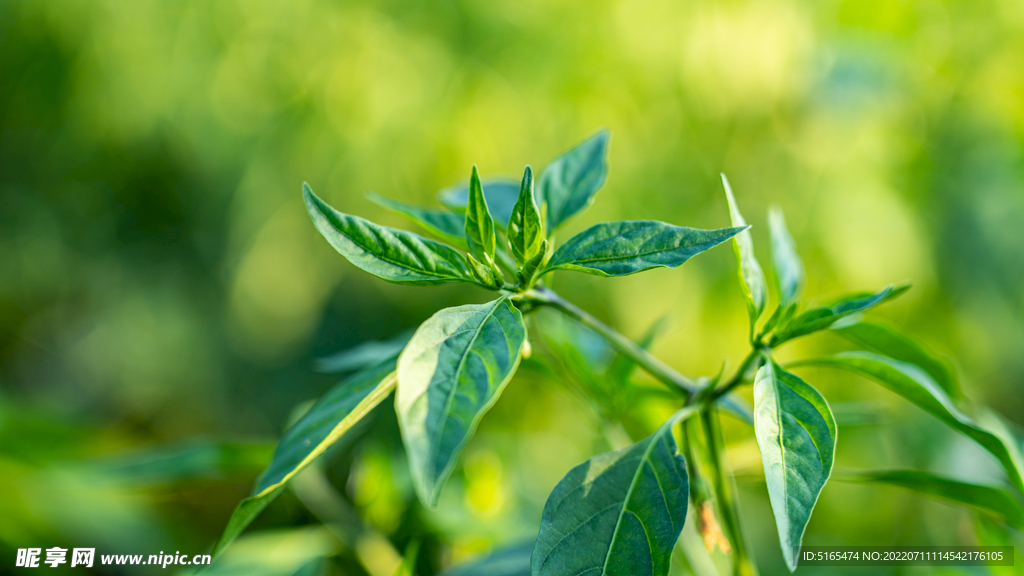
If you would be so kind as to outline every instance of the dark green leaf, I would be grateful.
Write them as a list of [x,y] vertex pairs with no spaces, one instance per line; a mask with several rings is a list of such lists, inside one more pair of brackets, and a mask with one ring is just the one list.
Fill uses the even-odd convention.
[[539,180],[539,205],[546,206],[547,228],[548,235],[553,234],[559,226],[570,218],[590,205],[596,192],[603,186],[607,177],[607,147],[610,134],[607,130],[601,130],[552,161],[542,170]]
[[395,361],[389,361],[352,375],[327,392],[307,413],[285,432],[277,446],[270,464],[258,478],[250,497],[243,499],[234,512],[221,538],[214,548],[213,555],[217,555],[241,533],[245,528],[280,492],[286,483],[331,446],[391,393],[395,386]]
[[315,195],[305,183],[303,188],[305,203],[317,229],[337,251],[357,267],[378,277],[394,283],[416,285],[434,285],[457,281],[472,282],[470,273],[461,254],[453,248],[406,231],[378,225],[361,218],[336,211]]
[[534,546],[532,542],[526,544],[499,550],[480,560],[461,564],[447,571],[443,572],[441,576],[530,576],[530,561]]
[[531,562],[533,576],[557,576],[587,574],[663,576],[668,573],[672,551],[683,527],[687,510],[689,490],[685,458],[679,453],[672,431],[674,424],[697,412],[694,406],[679,411],[649,437],[629,447],[599,455],[574,468],[555,486],[544,507],[540,532]]
[[363,369],[387,360],[396,358],[412,336],[412,330],[405,330],[385,340],[379,341],[367,341],[350,348],[325,357],[316,359],[314,363],[314,370],[321,373],[337,373]]
[[771,339],[769,345],[773,347],[792,339],[828,328],[838,320],[855,313],[863,311],[893,299],[901,295],[909,289],[909,285],[891,285],[874,294],[862,293],[850,295],[842,298],[832,305],[813,308],[802,313],[792,318],[780,326]]
[[623,276],[658,267],[674,268],[694,256],[725,241],[741,232],[742,228],[731,228],[712,230],[701,230],[671,225],[663,222],[642,220],[610,222],[594,225],[573,237],[555,251],[544,272],[559,269],[574,270],[602,276]]
[[772,242],[772,256],[774,273],[780,296],[780,307],[786,307],[798,301],[804,280],[804,267],[802,261],[796,251],[795,244],[787,228],[782,211],[777,207],[773,207],[769,212],[769,224]]
[[[766,306],[766,283],[763,271],[755,256],[752,235],[749,230],[744,230],[733,237],[733,246],[736,257],[739,278],[750,320],[750,333],[753,337],[754,325]],[[730,185],[725,175],[721,174],[722,181],[730,211],[731,222],[735,228],[747,228],[746,222],[739,210]]]
[[486,202],[476,165],[472,169],[464,229],[470,251],[480,262],[488,262],[493,261],[496,248],[496,241],[494,223]]
[[[511,180],[494,180],[482,182],[483,192],[492,217],[500,229],[506,229],[519,195],[520,189],[520,182]],[[442,190],[438,195],[440,202],[447,207],[458,212],[465,213],[468,203],[469,189],[467,185],[460,185]]]
[[455,246],[464,247],[466,243],[464,231],[464,216],[444,210],[426,208],[381,196],[369,191],[366,196],[369,200],[382,207],[407,218],[421,227],[429,233]]
[[521,268],[539,252],[544,235],[543,226],[534,196],[533,170],[527,165],[524,173],[519,196],[507,226],[507,235],[514,257]]
[[1007,491],[998,487],[966,483],[934,475],[927,472],[908,470],[894,470],[863,473],[850,476],[843,476],[844,480],[892,485],[951,502],[971,506],[995,515],[1007,524],[1019,530],[1024,530],[1024,510],[1017,498]]
[[754,406],[755,434],[762,457],[771,504],[776,521],[781,547],[789,569],[795,571],[798,561],[798,551],[813,508],[832,470],[837,430],[832,414],[824,398],[812,387],[794,375],[785,371],[769,358],[767,363],[759,369],[754,382]]
[[471,437],[483,415],[496,401],[518,366],[526,333],[521,314],[505,297],[486,304],[463,306],[441,310],[421,325],[399,358],[396,409],[409,461],[414,486],[422,502],[430,507],[434,506],[464,447]]
[[800,361],[793,365],[821,365],[841,368],[875,381],[930,413],[975,441],[995,456],[1005,469],[1010,480],[1018,490],[1024,491],[1024,483],[1021,476],[1022,463],[1016,446],[1012,445],[1013,440],[983,427],[956,408],[947,395],[929,375],[917,366],[868,352],[845,352],[833,356]]
[[851,317],[833,325],[832,330],[857,345],[868,348],[900,361],[918,365],[942,388],[953,398],[961,398],[963,394],[955,370],[949,361],[935,353],[924,344],[885,325]]

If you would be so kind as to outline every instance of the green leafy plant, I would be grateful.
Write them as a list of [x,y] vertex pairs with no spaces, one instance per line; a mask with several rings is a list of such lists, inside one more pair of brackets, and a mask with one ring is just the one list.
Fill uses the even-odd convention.
[[[769,290],[751,235],[727,180],[722,176],[732,226],[708,231],[651,220],[601,222],[558,244],[553,233],[591,204],[606,178],[608,133],[603,130],[551,162],[536,179],[528,166],[520,182],[483,182],[474,165],[467,186],[441,191],[443,209],[423,208],[371,194],[370,200],[415,222],[440,242],[336,211],[304,184],[303,197],[315,227],[338,252],[360,269],[392,283],[427,286],[458,282],[474,284],[494,294],[490,302],[440,309],[415,331],[381,343],[369,343],[322,361],[321,368],[356,371],[324,396],[285,433],[250,496],[239,504],[214,552],[221,552],[291,480],[394,391],[394,404],[414,489],[424,507],[436,507],[468,441],[531,351],[530,336],[543,341],[555,361],[547,366],[581,385],[609,423],[629,412],[630,374],[639,367],[666,387],[661,401],[675,412],[646,438],[621,440],[622,448],[598,455],[572,468],[554,488],[545,504],[534,546],[511,548],[455,570],[452,574],[520,574],[545,575],[600,574],[667,575],[690,509],[706,545],[730,554],[733,574],[756,574],[730,472],[725,463],[720,415],[723,411],[752,426],[763,464],[768,493],[783,556],[791,571],[797,567],[799,549],[817,499],[832,474],[837,440],[837,423],[824,396],[792,371],[804,365],[838,368],[872,380],[910,401],[993,453],[1016,491],[1024,492],[1018,443],[1004,427],[980,424],[967,414],[954,369],[924,346],[890,327],[865,320],[860,313],[900,296],[908,286],[888,286],[874,293],[847,295],[828,304],[806,308],[802,299],[805,271],[780,209],[768,214],[776,304],[768,315]],[[657,329],[635,343],[552,290],[550,279],[559,270],[614,277],[681,265],[690,258],[731,239],[735,251],[739,284],[749,315],[748,352],[731,376],[688,378],[646,350]],[[1019,528],[1024,520],[1018,497],[1005,488],[967,484],[918,471],[892,470],[847,474],[849,480],[897,486],[978,509]],[[828,330],[865,349],[780,364],[774,352],[794,339]],[[559,312],[550,322],[527,324],[526,318],[545,308]],[[418,542],[414,542],[398,573],[413,574]],[[593,362],[582,332],[597,339],[596,354],[612,360]],[[734,391],[750,383],[753,389],[753,410]]]

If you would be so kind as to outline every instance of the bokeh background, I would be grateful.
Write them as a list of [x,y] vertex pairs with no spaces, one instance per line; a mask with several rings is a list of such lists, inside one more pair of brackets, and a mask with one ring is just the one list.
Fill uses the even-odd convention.
[[[651,218],[708,229],[729,223],[717,173],[728,173],[765,265],[770,264],[764,214],[771,204],[782,206],[807,267],[811,300],[910,280],[914,290],[873,314],[918,335],[955,362],[970,398],[1024,424],[1024,5],[1015,0],[490,1],[444,0],[429,3],[303,0],[1,1],[0,18],[0,572],[14,571],[15,548],[95,546],[106,553],[203,552],[216,540],[237,500],[245,496],[296,406],[315,398],[337,380],[312,371],[315,357],[414,327],[440,307],[485,300],[486,292],[468,287],[404,288],[369,277],[343,260],[315,233],[300,199],[303,180],[337,208],[395,226],[402,222],[364,199],[365,190],[433,206],[437,189],[466,180],[473,162],[488,176],[518,175],[526,163],[536,168],[600,127],[611,129],[610,176],[594,207],[570,223],[566,235],[603,219]],[[570,467],[607,448],[592,408],[568,379],[526,370],[486,418],[438,512],[424,511],[412,496],[391,410],[377,410],[359,442],[342,443],[323,469],[339,495],[400,552],[416,535],[425,543],[418,570],[426,575],[500,544],[530,540],[547,492]],[[562,273],[559,290],[633,337],[668,317],[654,352],[688,375],[715,374],[725,358],[733,368],[745,352],[746,317],[729,248],[718,248],[676,269],[610,280]],[[917,467],[962,478],[999,480],[995,465],[973,445],[899,399],[856,377],[804,371],[842,413],[837,470]],[[825,490],[805,541],[814,544],[962,544],[976,541],[971,514],[900,490],[832,483]],[[366,574],[354,551],[318,526],[317,513],[287,492],[257,520],[233,557],[243,574]],[[782,569],[757,451],[748,429],[728,420],[731,455],[759,563],[768,575]],[[817,336],[786,348],[785,357],[843,347],[835,337]],[[654,411],[635,415],[635,435],[655,426]],[[916,573],[985,573],[919,568]]]

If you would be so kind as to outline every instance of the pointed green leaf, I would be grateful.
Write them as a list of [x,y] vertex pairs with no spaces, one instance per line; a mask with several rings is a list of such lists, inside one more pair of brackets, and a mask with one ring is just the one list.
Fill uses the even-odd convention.
[[574,236],[554,252],[544,272],[559,269],[580,271],[601,276],[623,276],[659,267],[674,268],[694,256],[725,241],[741,232],[742,228],[729,228],[713,230],[702,230],[676,226],[658,221],[639,220],[610,222],[595,225]]
[[1011,444],[1012,440],[1004,435],[995,433],[979,424],[955,407],[947,395],[924,370],[914,365],[868,352],[844,352],[833,356],[799,361],[792,365],[820,365],[841,368],[875,381],[940,419],[951,427],[975,441],[995,456],[1004,468],[1012,484],[1024,493],[1024,482],[1020,472],[1023,468],[1017,448]]
[[398,361],[398,390],[396,394],[396,410],[409,460],[414,486],[422,502],[429,507],[435,506],[445,483],[455,466],[459,455],[473,434],[482,416],[496,401],[518,366],[526,331],[521,314],[505,297],[488,303],[448,308],[438,312],[419,327]]
[[[755,257],[752,235],[749,230],[745,230],[733,237],[734,252],[736,256],[739,278],[750,320],[750,334],[753,335],[754,325],[766,306],[766,283],[763,271]],[[741,228],[747,228],[746,222],[739,210],[730,185],[725,175],[721,174],[724,189],[729,207],[731,221],[734,227]]]
[[552,254],[551,246],[548,240],[544,239],[541,243],[537,253],[523,264],[519,274],[520,282],[525,286],[531,285],[538,272],[547,264]]
[[213,552],[214,557],[231,543],[280,492],[290,479],[329,448],[391,393],[395,386],[395,361],[393,359],[350,376],[330,390],[301,418],[285,432],[277,446],[270,464],[258,478],[251,496],[240,502]]
[[533,170],[527,165],[524,173],[519,196],[507,226],[507,236],[517,263],[521,267],[538,253],[544,235],[543,226],[534,196]]
[[774,207],[769,210],[768,218],[772,242],[772,259],[776,282],[780,297],[780,307],[786,307],[798,301],[804,282],[804,267],[802,261],[796,251],[795,243],[787,228],[783,214],[780,208]]
[[590,205],[596,193],[603,185],[607,177],[608,168],[607,159],[607,148],[610,135],[607,130],[601,130],[552,161],[542,170],[538,184],[540,205],[546,205],[547,231],[549,237],[564,222]]
[[[483,192],[492,217],[498,227],[503,230],[507,228],[514,206],[518,200],[521,182],[501,179],[499,180],[482,181]],[[467,185],[463,184],[442,190],[438,194],[439,201],[448,208],[457,212],[465,213],[468,205],[469,189]]]
[[530,576],[530,561],[534,546],[533,542],[526,544],[499,550],[480,560],[467,562],[442,573],[442,576]]
[[888,326],[858,318],[852,317],[833,324],[832,330],[853,343],[903,362],[914,364],[921,368],[948,394],[954,398],[962,398],[963,394],[955,369],[947,359],[934,352],[923,343]]
[[587,574],[650,576],[664,576],[668,573],[672,551],[683,527],[687,511],[689,487],[685,459],[679,452],[672,430],[675,423],[696,413],[696,407],[688,407],[679,411],[649,437],[629,447],[599,455],[574,468],[555,486],[544,507],[540,531],[531,562],[533,576],[557,576]]
[[494,223],[486,203],[476,164],[472,168],[464,230],[470,251],[479,261],[487,261],[488,255],[493,260],[495,253],[496,243]]
[[429,233],[455,246],[464,247],[466,243],[464,231],[464,216],[459,214],[439,209],[431,209],[392,199],[367,191],[367,198],[372,202],[388,210],[405,217],[418,225]]
[[499,276],[495,267],[485,265],[477,260],[472,254],[466,254],[466,262],[475,280],[482,286],[493,289],[499,289],[503,283],[503,278]]
[[779,327],[770,340],[769,346],[774,347],[792,339],[828,328],[838,320],[889,301],[901,295],[909,289],[909,285],[891,285],[873,294],[867,293],[858,293],[843,297],[831,305],[813,308],[791,318]]
[[339,253],[360,269],[390,282],[413,285],[434,285],[452,282],[471,282],[470,273],[461,254],[453,248],[406,231],[378,225],[361,218],[336,211],[313,193],[307,184],[303,184],[303,190],[306,206],[317,229]]
[[775,517],[783,555],[791,572],[797,568],[799,547],[813,508],[832,470],[837,430],[834,419],[825,400],[818,391],[794,375],[785,371],[769,358],[767,363],[758,370],[754,385],[754,402],[755,436],[761,453],[772,509]]
[[936,498],[973,507],[995,515],[1007,524],[1019,530],[1024,530],[1024,508],[1013,494],[999,487],[966,483],[942,477],[926,472],[910,470],[895,470],[863,473],[842,478],[845,480],[883,484],[900,487]]

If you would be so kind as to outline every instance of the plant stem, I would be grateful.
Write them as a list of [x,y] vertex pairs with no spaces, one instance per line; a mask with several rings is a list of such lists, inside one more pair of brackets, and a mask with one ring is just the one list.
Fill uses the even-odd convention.
[[[542,304],[556,309],[595,331],[603,337],[620,352],[630,357],[642,368],[662,383],[689,396],[698,388],[694,383],[631,340],[587,312],[561,297],[551,289],[536,286],[524,295]],[[687,404],[692,403],[688,399]]]
[[764,345],[756,345],[744,359],[732,378],[719,388],[715,389],[708,394],[706,401],[711,403],[728,393],[738,386],[743,383],[745,375],[752,363],[760,360]]

